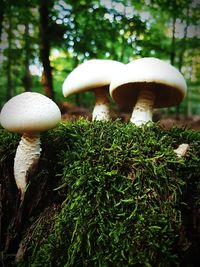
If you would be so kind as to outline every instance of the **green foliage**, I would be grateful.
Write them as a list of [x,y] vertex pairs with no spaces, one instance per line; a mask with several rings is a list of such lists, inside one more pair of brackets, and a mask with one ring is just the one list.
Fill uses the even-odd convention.
[[[153,56],[166,60],[170,60],[170,54],[174,56],[174,63],[183,73],[189,84],[194,80],[196,84],[192,88],[191,95],[184,104],[184,108],[179,111],[188,115],[199,114],[198,92],[199,84],[199,36],[194,36],[193,31],[199,25],[199,4],[196,0],[168,1],[154,0],[144,1],[126,0],[98,1],[94,0],[86,1],[71,1],[47,0],[46,4],[49,12],[49,27],[47,31],[51,52],[50,58],[52,69],[55,99],[59,102],[64,100],[61,89],[65,77],[80,63],[91,58],[106,58],[118,60],[126,63],[138,57]],[[9,0],[6,6],[3,0],[2,12],[0,19],[1,46],[0,53],[0,69],[1,73],[0,82],[0,108],[4,104],[8,97],[23,92],[25,88],[25,75],[29,65],[35,64],[41,71],[41,44],[39,24],[39,0],[17,1]],[[32,91],[44,92],[40,76],[35,77],[31,72]],[[80,104],[90,104],[90,95],[82,94]],[[176,24],[174,45],[172,46],[172,20],[176,20]],[[61,52],[61,57],[55,60],[52,53],[56,49]],[[75,99],[70,97],[67,101],[74,103]]]
[[[200,183],[200,156],[198,148],[200,144],[200,133],[189,130],[175,128],[169,131],[161,129],[155,125],[138,128],[131,124],[123,124],[119,121],[105,123],[80,120],[76,122],[63,123],[56,129],[42,135],[43,153],[42,157],[47,159],[57,182],[55,192],[63,199],[61,209],[50,216],[44,215],[46,211],[24,233],[24,239],[22,243],[27,247],[27,256],[20,266],[161,266],[178,266],[180,249],[188,245],[187,239],[179,241],[180,228],[183,223],[182,208],[188,205],[187,200],[183,204],[183,198],[188,184],[195,184],[195,189]],[[177,158],[173,150],[181,143],[190,143],[190,150],[186,158],[181,159]],[[11,136],[6,137],[11,140]]]

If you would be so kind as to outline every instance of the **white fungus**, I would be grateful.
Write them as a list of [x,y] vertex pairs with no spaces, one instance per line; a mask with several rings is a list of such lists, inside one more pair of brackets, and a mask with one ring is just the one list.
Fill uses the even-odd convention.
[[13,97],[9,100],[3,107],[1,111],[0,120],[1,125],[7,130],[13,132],[21,133],[22,135],[21,140],[17,148],[15,157],[14,162],[14,175],[17,187],[20,191],[21,195],[21,200],[23,200],[27,185],[27,174],[32,168],[36,166],[40,157],[41,152],[40,143],[40,133],[54,127],[59,123],[61,119],[61,115],[60,111],[58,107],[52,100],[45,96],[41,94],[33,92],[26,92]]

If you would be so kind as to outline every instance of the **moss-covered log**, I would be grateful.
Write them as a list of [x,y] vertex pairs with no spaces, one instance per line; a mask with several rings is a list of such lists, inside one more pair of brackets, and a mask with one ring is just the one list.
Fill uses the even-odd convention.
[[[138,128],[130,124],[124,124],[118,121],[112,122],[90,122],[83,119],[76,122],[63,123],[56,129],[42,135],[42,155],[37,173],[28,174],[29,183],[23,204],[21,206],[13,175],[13,158],[19,139],[17,135],[10,134],[2,129],[0,131],[0,142],[1,224],[1,262],[6,266],[140,266],[199,266],[195,264],[200,260],[199,256],[200,234],[200,218],[199,214],[200,190],[200,132],[179,128],[166,130],[156,126]],[[184,158],[178,158],[174,151],[181,143],[188,143],[191,147]]]

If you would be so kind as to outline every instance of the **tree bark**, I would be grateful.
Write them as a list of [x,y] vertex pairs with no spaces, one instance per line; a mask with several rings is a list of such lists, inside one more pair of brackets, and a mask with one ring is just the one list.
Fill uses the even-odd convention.
[[49,16],[48,1],[42,0],[40,2],[39,12],[40,14],[40,54],[43,67],[42,84],[44,88],[45,95],[49,97],[54,100],[53,81],[52,73],[52,69],[50,63],[50,58],[49,60],[50,54],[50,47],[49,28]]
[[189,15],[190,11],[190,7],[188,4],[186,14],[186,23],[184,29],[184,34],[181,44],[182,44],[181,46],[181,50],[179,56],[179,64],[178,69],[179,67],[179,71],[181,71],[183,63],[183,59],[186,48],[186,40],[188,32],[189,22]]
[[[183,64],[184,55],[186,48],[186,40],[188,32],[189,22],[189,16],[190,8],[188,4],[186,14],[186,23],[184,29],[184,35],[182,40],[181,41],[181,48],[179,56],[178,68],[180,72],[181,72]],[[180,117],[180,105],[176,106],[176,118],[179,119]]]
[[1,9],[0,14],[0,41],[1,39],[2,32],[3,26],[3,21],[4,13],[5,5],[4,0],[0,0],[0,11]]
[[25,74],[23,78],[23,83],[25,91],[31,91],[31,77],[29,67],[30,50],[29,41],[29,25],[27,21],[25,24],[25,48],[24,46],[25,52]]
[[11,71],[11,66],[12,62],[11,58],[12,40],[12,16],[10,8],[9,7],[8,14],[8,41],[7,58],[7,100],[8,100],[14,95],[14,91],[12,82]]
[[171,64],[174,65],[175,63],[175,55],[176,57],[175,48],[175,34],[176,20],[176,16],[175,14],[173,15],[172,34],[171,45],[170,60]]

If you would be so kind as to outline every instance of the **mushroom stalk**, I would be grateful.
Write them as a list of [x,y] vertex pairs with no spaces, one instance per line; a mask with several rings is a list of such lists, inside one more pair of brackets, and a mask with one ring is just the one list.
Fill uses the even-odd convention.
[[38,134],[33,135],[27,134],[23,134],[20,141],[16,151],[16,153],[14,161],[14,175],[16,183],[17,186],[20,191],[21,195],[21,200],[23,200],[27,185],[27,178],[28,172],[29,172],[35,168],[33,167],[37,166],[37,164],[39,159],[41,150],[40,145],[40,135]]
[[140,91],[137,102],[134,108],[133,109],[132,115],[130,121],[136,125],[139,126],[146,123],[151,122],[152,122],[152,115],[155,97],[153,90],[150,90],[144,89]]
[[110,118],[110,112],[109,105],[108,92],[106,90],[102,90],[102,88],[97,88],[99,89],[95,89],[95,91],[96,101],[95,106],[93,110],[92,117],[93,122],[94,120],[103,121],[108,121]]

